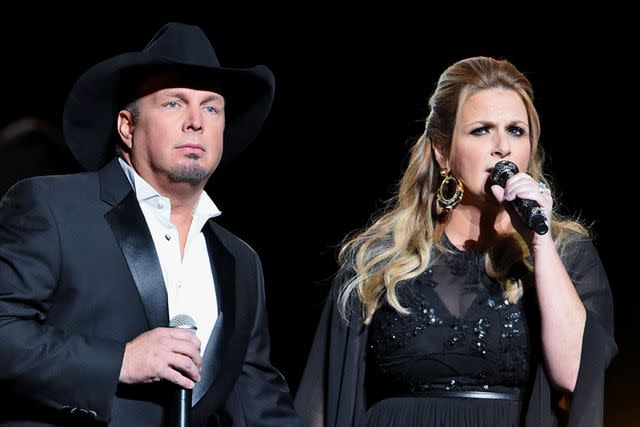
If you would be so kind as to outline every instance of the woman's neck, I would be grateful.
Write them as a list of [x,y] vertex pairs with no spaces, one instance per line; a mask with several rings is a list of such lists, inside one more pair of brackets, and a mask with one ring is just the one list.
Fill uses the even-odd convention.
[[486,208],[481,209],[477,206],[460,204],[456,209],[451,212],[445,220],[444,228],[444,232],[451,243],[460,250],[483,250],[490,246],[492,241],[499,235],[512,231],[512,227],[508,214],[502,209],[491,210]]

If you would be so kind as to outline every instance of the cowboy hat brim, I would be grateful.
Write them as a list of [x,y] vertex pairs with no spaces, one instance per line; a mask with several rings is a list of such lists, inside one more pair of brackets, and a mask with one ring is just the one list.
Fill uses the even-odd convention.
[[193,73],[211,80],[211,88],[219,92],[225,99],[225,124],[222,163],[226,163],[242,151],[257,135],[270,110],[273,100],[275,88],[274,76],[268,68],[261,65],[251,68],[228,68],[207,64],[184,61],[179,62],[162,56],[152,55],[146,52],[131,52],[122,54],[106,60],[92,67],[75,83],[66,100],[63,115],[63,129],[66,141],[77,160],[86,170],[97,170],[106,164],[115,154],[115,145],[119,140],[116,131],[116,122],[117,114],[124,106],[118,95],[124,86],[129,85],[128,76],[137,72],[149,75],[153,72],[168,69]]

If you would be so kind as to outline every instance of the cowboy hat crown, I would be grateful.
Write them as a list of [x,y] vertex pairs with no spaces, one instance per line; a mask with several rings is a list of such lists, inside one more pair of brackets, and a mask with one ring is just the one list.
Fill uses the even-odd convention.
[[177,23],[169,23],[162,28],[148,43],[142,52],[148,55],[161,57],[166,55],[171,61],[186,64],[216,68],[220,66],[219,62],[213,48],[208,39],[198,27]]

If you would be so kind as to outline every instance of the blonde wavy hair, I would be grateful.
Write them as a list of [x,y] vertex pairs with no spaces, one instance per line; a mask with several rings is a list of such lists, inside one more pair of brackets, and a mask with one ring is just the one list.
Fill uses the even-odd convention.
[[[338,294],[339,309],[346,319],[355,293],[362,304],[364,323],[368,324],[376,310],[385,301],[402,315],[410,312],[398,302],[396,284],[417,277],[431,265],[433,249],[446,250],[442,245],[442,224],[446,213],[437,208],[436,193],[440,178],[439,168],[434,155],[434,145],[440,147],[444,153],[451,153],[452,136],[459,105],[468,97],[481,90],[499,88],[515,91],[524,102],[528,116],[531,142],[531,154],[527,172],[537,181],[541,181],[551,187],[549,180],[543,174],[543,152],[539,146],[540,120],[533,103],[533,90],[530,81],[508,61],[485,57],[471,57],[454,63],[442,73],[428,104],[430,111],[426,121],[425,130],[411,149],[408,163],[395,195],[367,228],[347,237],[343,243],[338,256],[342,272],[347,274]],[[515,263],[522,262],[531,270],[530,256],[526,244],[518,234],[514,232],[497,239],[486,252],[485,262],[488,274],[497,279],[503,287],[504,297],[515,303],[521,297],[523,288],[522,279],[509,279],[508,272]],[[588,236],[588,230],[578,220],[563,217],[557,211],[558,207],[555,202],[551,223],[551,232],[561,255],[568,242]]]

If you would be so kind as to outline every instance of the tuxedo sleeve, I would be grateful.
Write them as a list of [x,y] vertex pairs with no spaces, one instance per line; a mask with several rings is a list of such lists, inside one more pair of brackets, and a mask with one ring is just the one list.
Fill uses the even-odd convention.
[[95,337],[75,334],[73,325],[55,326],[48,321],[50,310],[58,304],[64,304],[56,293],[62,280],[61,270],[67,261],[60,248],[59,220],[48,202],[50,191],[42,179],[29,179],[14,186],[0,202],[0,367],[0,381],[4,393],[50,411],[85,416],[102,421],[108,421],[119,375],[125,343]]
[[301,422],[294,410],[291,395],[284,377],[270,364],[270,342],[265,301],[263,274],[258,256],[254,253],[256,266],[257,304],[255,319],[242,371],[227,402],[225,409],[227,414],[233,421],[233,426],[271,426],[276,427],[301,426]]

